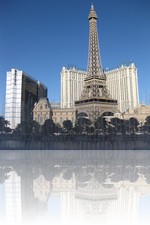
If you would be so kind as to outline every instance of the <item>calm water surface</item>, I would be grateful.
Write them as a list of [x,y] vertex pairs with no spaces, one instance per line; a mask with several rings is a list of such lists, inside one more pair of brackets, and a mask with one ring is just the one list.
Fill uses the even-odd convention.
[[108,150],[54,150],[38,150],[4,151],[0,150],[0,224],[3,225],[34,225],[38,224],[51,225],[117,225],[123,224],[130,225],[146,225],[150,224],[150,151],[138,150],[114,151]]

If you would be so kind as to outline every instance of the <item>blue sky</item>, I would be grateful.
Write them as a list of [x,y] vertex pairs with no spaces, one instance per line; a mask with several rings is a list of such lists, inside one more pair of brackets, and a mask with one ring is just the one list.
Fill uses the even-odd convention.
[[92,0],[76,0],[72,1],[66,0],[6,0],[0,0],[1,5],[0,8],[0,108],[3,113],[5,89],[6,72],[12,68],[16,68],[24,71],[34,78],[44,83],[48,88],[48,96],[50,101],[59,101],[60,97],[60,73],[63,66],[75,66],[81,69],[87,69],[88,47],[88,39],[89,29],[88,16],[92,1],[98,16],[98,27],[100,47],[102,62],[104,68],[114,68],[122,64],[127,64],[134,62],[138,70],[139,88],[140,100],[150,105],[150,91],[149,89],[150,77],[150,0]]

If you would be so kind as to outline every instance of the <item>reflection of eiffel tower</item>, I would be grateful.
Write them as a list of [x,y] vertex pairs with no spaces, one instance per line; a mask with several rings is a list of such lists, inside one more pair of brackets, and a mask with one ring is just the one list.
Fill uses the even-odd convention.
[[[80,100],[75,102],[75,107],[77,111],[77,113],[81,113],[82,112],[86,113],[89,118],[91,117],[92,120],[103,114],[105,112],[110,112],[115,113],[117,110],[117,100],[112,99],[106,87],[106,77],[104,73],[102,68],[102,64],[100,58],[100,54],[98,41],[97,20],[98,18],[94,9],[93,5],[92,4],[90,13],[88,18],[89,20],[90,31],[89,36],[89,52],[88,67],[87,78],[86,76],[84,87],[81,95]],[[94,116],[89,116],[92,114]]]
[[82,210],[81,220],[83,217],[83,221],[87,221],[86,222],[81,224],[94,224],[99,225],[97,224],[102,224],[104,225],[107,220],[108,214],[109,216],[111,215],[110,208],[115,206],[117,202],[118,198],[118,191],[116,187],[112,185],[112,188],[107,188],[103,187],[101,183],[99,183],[94,177],[86,183],[86,186],[81,187],[82,182],[80,183],[75,194],[75,197],[78,202],[81,212]]

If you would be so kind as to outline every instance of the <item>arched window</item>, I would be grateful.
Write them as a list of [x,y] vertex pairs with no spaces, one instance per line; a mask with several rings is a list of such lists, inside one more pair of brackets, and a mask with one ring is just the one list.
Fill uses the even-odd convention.
[[77,115],[78,117],[79,118],[83,118],[84,117],[85,118],[86,117],[87,119],[88,115],[84,112],[82,112]]
[[104,116],[113,116],[115,114],[111,112],[105,112],[101,115]]

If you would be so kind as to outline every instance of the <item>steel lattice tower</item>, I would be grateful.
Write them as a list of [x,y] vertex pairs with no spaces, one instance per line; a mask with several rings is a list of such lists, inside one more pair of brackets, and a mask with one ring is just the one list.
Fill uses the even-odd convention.
[[81,95],[80,100],[75,102],[75,107],[77,111],[78,115],[80,113],[86,113],[86,114],[93,122],[99,116],[100,116],[104,113],[108,112],[115,113],[117,110],[117,100],[112,99],[106,87],[106,77],[103,71],[100,54],[97,25],[97,20],[98,18],[93,6],[92,4],[88,19],[89,21],[89,44],[88,67],[87,76],[84,82],[84,87]]

